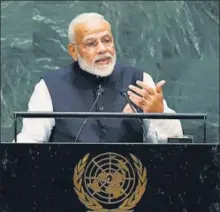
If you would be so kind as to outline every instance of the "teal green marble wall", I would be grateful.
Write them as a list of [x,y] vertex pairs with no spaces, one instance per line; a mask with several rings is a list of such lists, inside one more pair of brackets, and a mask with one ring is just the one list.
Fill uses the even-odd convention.
[[[121,1],[69,1],[11,2],[7,2],[1,2],[1,141],[9,142],[13,140],[13,111],[26,111],[28,101],[35,85],[44,72],[56,70],[72,61],[66,50],[68,23],[78,14],[84,12],[98,12],[104,15],[111,23],[116,42],[118,60],[123,63],[135,66],[151,74],[156,82],[164,78],[167,82],[164,88],[164,94],[169,106],[179,112],[205,112],[208,116],[208,126],[207,130],[209,142],[219,142],[219,2],[201,2],[197,1],[179,2]],[[202,123],[198,121],[182,121],[185,134],[195,133],[196,137],[202,139]],[[19,130],[22,125],[19,121]]]

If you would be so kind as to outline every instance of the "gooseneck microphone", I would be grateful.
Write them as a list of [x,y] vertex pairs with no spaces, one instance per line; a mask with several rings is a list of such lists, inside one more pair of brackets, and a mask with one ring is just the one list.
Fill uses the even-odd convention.
[[[93,112],[92,111],[96,104],[99,98],[104,92],[104,90],[101,86],[100,84],[99,87],[97,91],[97,96],[89,111],[89,112]],[[87,118],[85,118],[83,123],[80,128],[74,142],[76,142],[74,143],[78,142],[79,137],[87,121]]]
[[122,91],[121,93],[120,91],[121,95],[123,95],[130,106],[133,112],[136,113],[136,110],[132,104],[131,100],[128,98],[128,96],[127,92]]
[[[121,93],[121,96],[122,94],[125,98],[127,102],[130,106],[133,112],[136,113],[137,113],[131,101],[128,96],[127,92],[123,91],[119,92]],[[141,125],[143,132],[144,136],[144,138],[147,134],[145,127],[143,125],[143,121],[141,119],[137,119]]]

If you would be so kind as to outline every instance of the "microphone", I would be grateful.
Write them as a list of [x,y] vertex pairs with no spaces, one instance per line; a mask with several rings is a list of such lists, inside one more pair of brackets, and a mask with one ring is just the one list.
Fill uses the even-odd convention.
[[[133,105],[131,101],[128,96],[127,92],[123,91],[119,92],[121,93],[121,96],[122,94],[125,98],[127,102],[130,106],[133,112],[136,113],[137,113],[134,106]],[[137,119],[141,125],[143,132],[144,136],[144,138],[147,134],[145,127],[144,128],[143,123],[141,119]]]
[[132,103],[128,97],[127,92],[123,91],[121,91],[120,94],[123,95],[130,106],[133,112],[136,113],[136,110]]
[[[89,112],[91,112],[95,106],[99,98],[104,92],[104,90],[101,86],[100,84],[99,87],[97,91],[97,96],[90,109]],[[83,123],[80,128],[74,142],[76,143],[77,142],[82,131],[87,121],[87,118],[85,118]]]

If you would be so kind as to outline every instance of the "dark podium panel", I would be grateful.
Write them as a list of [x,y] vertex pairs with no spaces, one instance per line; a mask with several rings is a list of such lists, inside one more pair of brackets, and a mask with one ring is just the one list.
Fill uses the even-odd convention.
[[94,144],[0,144],[0,151],[1,166],[0,183],[0,198],[1,200],[0,211],[9,212],[18,212],[22,211],[35,212],[75,212],[94,211],[105,212],[109,211],[120,212],[130,211],[141,212],[167,212],[178,211],[196,212],[218,211],[220,199],[219,189],[220,175],[220,152],[219,146],[211,145],[146,145]]

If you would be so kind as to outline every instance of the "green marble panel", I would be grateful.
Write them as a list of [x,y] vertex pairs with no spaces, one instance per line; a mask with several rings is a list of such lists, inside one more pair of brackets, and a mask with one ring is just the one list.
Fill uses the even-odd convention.
[[[68,43],[67,36],[67,31],[69,23],[75,16],[83,12],[97,12],[102,14],[110,21],[116,41],[118,60],[123,63],[135,66],[151,74],[156,82],[164,78],[167,82],[164,88],[164,94],[169,106],[178,112],[204,112],[208,114],[208,126],[207,130],[209,142],[219,142],[219,1],[186,1],[159,2],[153,1],[61,1],[39,1],[33,2],[29,1],[15,2],[3,1],[1,5],[1,141],[9,142],[13,141],[13,111],[26,111],[28,102],[35,85],[46,71],[54,71],[72,61],[65,48]],[[183,121],[183,127],[186,134],[194,133],[198,139],[202,138],[202,123],[197,121]],[[21,123],[19,123],[19,131],[21,128]]]

